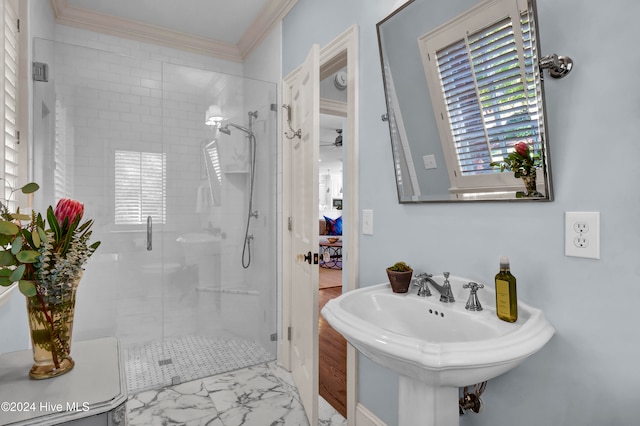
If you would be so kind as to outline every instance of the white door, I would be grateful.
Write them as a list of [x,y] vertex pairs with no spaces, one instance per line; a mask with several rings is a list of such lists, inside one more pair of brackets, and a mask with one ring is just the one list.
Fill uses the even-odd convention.
[[290,99],[293,127],[301,130],[301,135],[286,142],[290,150],[290,179],[288,183],[290,194],[291,240],[291,254],[296,257],[291,261],[291,369],[309,420],[312,425],[317,424],[318,401],[318,261],[319,174],[318,170],[319,152],[319,46],[313,45],[292,86]]

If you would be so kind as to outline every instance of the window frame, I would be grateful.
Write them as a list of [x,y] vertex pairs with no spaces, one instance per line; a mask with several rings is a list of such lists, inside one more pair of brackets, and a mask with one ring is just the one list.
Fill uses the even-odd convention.
[[[147,152],[119,149],[115,149],[114,154],[114,225],[119,228],[136,229],[146,224],[147,217],[151,216],[155,224],[165,225],[167,221],[167,210],[166,206],[167,190],[166,174],[167,166],[167,155],[163,152]],[[137,189],[133,189],[135,184],[119,194],[119,180],[130,184],[132,179],[137,179]],[[159,170],[145,170],[145,166],[158,159],[162,163]],[[137,176],[127,176],[124,167],[136,166],[136,160],[138,165]],[[150,189],[160,194],[159,200],[153,200],[149,205],[147,191]],[[137,214],[119,214],[118,211],[122,209],[125,211],[138,208]],[[159,185],[152,188],[147,188],[143,186],[154,180],[158,181]],[[118,159],[119,155],[123,156],[125,162],[119,168]],[[137,197],[132,201],[127,201],[127,197]],[[161,211],[153,214],[149,209]],[[132,158],[138,155],[138,159]]]
[[3,79],[2,102],[0,102],[0,109],[3,119],[3,148],[0,153],[0,178],[2,178],[2,202],[7,204],[10,211],[15,211],[16,207],[24,204],[29,200],[19,192],[11,192],[26,183],[27,178],[26,143],[20,144],[21,126],[24,116],[23,105],[25,90],[20,83],[24,53],[24,37],[21,33],[19,27],[23,10],[18,0],[3,0],[0,5],[3,22],[2,43],[2,59],[0,63]]
[[[512,173],[500,173],[498,169],[493,173],[466,175],[461,170],[456,149],[456,144],[452,131],[444,93],[435,53],[462,40],[468,45],[468,35],[477,33],[507,18],[510,19],[514,34],[522,34],[520,22],[521,15],[528,12],[527,0],[495,0],[484,2],[461,15],[418,38],[418,43],[431,100],[437,123],[448,173],[451,184],[449,191],[452,195],[475,193],[496,193],[520,190],[522,186],[520,179],[516,179]],[[515,41],[520,64],[524,68],[524,48],[521,38],[516,36]],[[537,178],[539,184],[544,185],[544,173],[538,173]],[[539,144],[544,147],[543,134],[539,131],[540,139]],[[491,25],[485,24],[492,21]]]

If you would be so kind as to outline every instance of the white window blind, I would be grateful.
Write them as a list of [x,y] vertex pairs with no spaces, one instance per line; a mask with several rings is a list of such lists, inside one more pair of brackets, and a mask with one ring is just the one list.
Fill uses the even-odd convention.
[[4,123],[4,148],[2,152],[2,168],[1,172],[4,190],[4,200],[7,200],[9,209],[13,211],[16,207],[16,201],[10,197],[12,189],[18,188],[18,158],[19,154],[17,118],[18,80],[18,17],[15,2],[2,0],[3,30],[3,58],[2,62],[3,72],[3,100],[2,104]]
[[204,148],[205,162],[208,179],[209,181],[211,198],[214,205],[221,205],[221,199],[222,171],[220,162],[218,141],[214,140],[207,144]]
[[206,145],[205,150],[208,156],[215,179],[220,185],[222,180],[222,175],[219,157],[217,141],[211,141],[213,142]]
[[55,199],[59,199],[70,196],[71,183],[67,174],[67,142],[73,136],[68,134],[67,117],[67,109],[61,104],[60,100],[56,100],[55,119],[56,121],[55,130],[56,128],[54,150],[54,187]]
[[418,38],[418,42],[437,123],[451,186],[448,191],[453,194],[466,193],[501,192],[518,190],[522,184],[512,173],[501,173],[499,168],[490,166],[491,162],[500,162],[518,141],[526,141],[535,152],[542,149],[543,142],[535,76],[538,71],[534,63],[536,45],[526,0],[493,0],[483,2],[451,21]]
[[511,18],[506,18],[489,27],[483,29],[454,44],[436,52],[437,63],[460,171],[463,176],[468,175],[500,172],[489,165],[493,161],[500,161],[515,143],[524,140],[536,149],[540,149],[540,140],[537,124],[537,104],[535,96],[528,14],[521,18],[521,29],[525,41],[523,55],[518,50]]
[[151,216],[156,223],[166,223],[166,210],[165,206],[166,192],[165,174],[166,170],[166,159],[164,153],[156,153],[116,150],[115,155],[115,223],[123,225],[136,225],[146,223],[147,217]]

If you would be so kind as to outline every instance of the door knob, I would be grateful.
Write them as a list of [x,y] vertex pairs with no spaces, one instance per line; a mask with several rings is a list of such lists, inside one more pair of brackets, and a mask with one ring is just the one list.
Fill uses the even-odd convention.
[[306,262],[310,264],[311,264],[311,258],[312,254],[310,251],[306,254],[298,254],[296,257],[297,262],[300,263]]
[[306,254],[298,254],[296,257],[296,261],[299,263],[308,262],[306,263],[312,264],[312,258],[314,264],[318,264],[319,260],[319,256],[318,253],[313,253],[310,251]]

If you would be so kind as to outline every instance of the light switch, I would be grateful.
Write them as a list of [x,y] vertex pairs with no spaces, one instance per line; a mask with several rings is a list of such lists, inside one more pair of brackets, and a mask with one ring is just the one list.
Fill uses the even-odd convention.
[[436,169],[437,167],[436,161],[434,155],[425,155],[424,157],[423,155],[423,160],[425,169]]
[[373,211],[371,210],[362,210],[362,233],[365,235],[373,235]]

